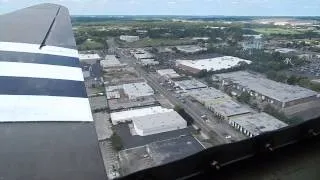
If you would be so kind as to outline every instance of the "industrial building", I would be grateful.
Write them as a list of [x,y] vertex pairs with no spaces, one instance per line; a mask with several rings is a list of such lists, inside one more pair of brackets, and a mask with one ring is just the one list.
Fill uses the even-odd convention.
[[145,82],[141,82],[137,83],[123,84],[123,88],[124,92],[128,97],[128,98],[133,100],[141,97],[150,96],[154,95],[154,90]]
[[148,52],[143,49],[138,49],[131,51],[131,52],[135,58],[139,61],[142,59],[153,59],[154,57],[154,55]]
[[114,99],[119,99],[120,98],[120,94],[119,91],[108,91],[110,92],[106,92],[107,100]]
[[221,119],[226,120],[230,118],[231,117],[247,114],[251,112],[249,109],[237,103],[229,98],[218,98],[220,99],[213,100],[209,102],[206,102],[205,106],[210,110],[218,117]]
[[222,92],[221,91],[211,87],[207,88],[205,88],[189,90],[187,93],[192,97],[202,104],[205,105],[207,101],[208,102],[221,98],[229,98],[231,99],[228,95]]
[[251,96],[256,96],[257,100],[264,101],[279,108],[284,108],[292,106],[298,104],[307,102],[312,101],[317,99],[317,92],[298,86],[289,85],[287,84],[281,83],[267,79],[263,76],[259,74],[255,74],[244,71],[239,71],[237,72],[218,74],[214,76],[219,79],[223,87],[227,87],[232,88],[232,94],[238,95],[242,93],[247,91]]
[[140,62],[139,63],[143,66],[152,66],[159,65],[159,62],[154,59],[140,59]]
[[157,70],[157,72],[160,76],[165,78],[168,79],[177,78],[181,76],[177,73],[177,72],[172,69],[160,69],[162,70]]
[[195,45],[186,45],[182,46],[176,46],[177,50],[184,53],[193,54],[198,52],[207,51],[207,48],[205,48]]
[[165,164],[179,160],[195,154],[205,149],[204,148],[197,139],[190,135],[184,135],[186,136],[181,136],[169,139],[153,142],[146,145],[123,150],[119,152],[119,157],[121,165],[122,171],[125,175],[133,173],[137,171]]
[[277,49],[276,49],[273,51],[285,54],[292,53],[294,53],[298,51],[296,49],[286,48],[279,48]]
[[132,121],[132,118],[144,116],[152,114],[156,114],[160,113],[171,112],[174,110],[172,109],[170,109],[164,108],[160,106],[153,106],[155,107],[150,107],[138,109],[131,110],[118,112],[114,112],[110,114],[111,118],[112,124],[115,125],[119,123],[129,122]]
[[135,130],[137,134],[141,136],[145,136],[176,130],[182,129],[187,127],[187,123],[178,113],[174,111],[169,111],[171,112],[166,112],[162,113],[152,114],[144,116],[136,117],[132,118],[133,125]]
[[193,74],[197,74],[198,73],[202,70],[211,71],[215,71],[223,69],[226,69],[234,67],[239,66],[241,62],[249,64],[251,63],[251,61],[242,59],[237,57],[228,56],[224,56],[222,57],[218,57],[209,59],[193,60],[177,60],[176,63],[176,67]]
[[120,40],[128,42],[132,42],[137,41],[139,40],[139,36],[135,36],[125,35],[121,35],[120,38]]
[[193,37],[192,40],[198,40],[207,41],[211,38],[207,37]]
[[97,54],[79,54],[79,56],[80,62],[84,62],[88,64],[95,64],[97,61],[103,59]]
[[128,64],[123,64],[117,59],[115,55],[106,55],[104,60],[101,60],[100,63],[104,70],[105,69],[114,68],[119,68],[124,67]]
[[243,41],[241,42],[240,43],[242,47],[244,50],[251,49],[262,49],[264,45],[262,37],[262,34],[256,35],[251,35],[247,34],[249,35],[243,35]]
[[256,136],[265,132],[276,130],[287,126],[287,124],[277,119],[272,116],[262,112],[263,113],[251,114],[250,114],[243,116],[232,118],[229,119],[229,124],[240,131],[244,134],[250,137]]
[[188,79],[190,80],[174,81],[176,87],[178,87],[185,91],[193,89],[205,88],[209,87],[207,85],[195,79]]
[[196,89],[190,90],[189,89],[188,94],[206,107],[210,110],[218,117],[221,119],[228,119],[231,117],[247,114],[251,112],[249,109],[239,104],[234,101],[226,94],[216,89],[212,88],[204,88],[202,89]]

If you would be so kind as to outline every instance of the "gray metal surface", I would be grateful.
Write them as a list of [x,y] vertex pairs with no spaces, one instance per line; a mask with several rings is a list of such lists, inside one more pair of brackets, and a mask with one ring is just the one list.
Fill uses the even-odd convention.
[[[67,118],[64,122],[22,122],[0,123],[0,179],[9,180],[58,180],[70,180],[74,179],[79,180],[85,180],[89,179],[94,180],[106,179],[106,175],[98,144],[98,140],[93,122],[69,122]],[[51,4],[43,4],[37,6],[31,7],[5,15],[0,16],[0,42],[11,42],[41,44],[59,7],[60,11],[52,28],[52,31],[46,40],[46,45],[76,49],[76,46],[72,31],[69,14],[67,8]],[[54,63],[49,63],[46,55],[41,56],[39,54],[36,59],[34,56],[24,56],[24,58],[30,58],[28,61],[43,64],[56,64]],[[83,82],[78,82],[81,83],[80,88],[73,88],[72,94],[81,91],[86,96]],[[12,62],[21,60],[14,60],[16,56],[6,56],[0,53],[0,59],[5,60],[9,57],[13,58]],[[31,88],[43,91],[36,84]],[[79,65],[79,59],[71,61]],[[60,56],[56,56],[49,59],[53,61]],[[0,83],[2,87],[7,85]],[[3,113],[6,109],[0,109]],[[22,84],[20,88],[25,88]],[[77,108],[72,111],[77,112]],[[21,53],[22,56],[27,53]]]
[[105,179],[104,168],[99,150],[98,143],[93,123],[89,123],[49,122],[44,123],[0,123],[0,141],[1,145],[0,152],[0,175],[1,179],[8,180],[26,179],[31,180],[41,179],[52,180],[69,180],[74,179],[78,180],[97,179]]
[[14,12],[0,16],[0,42],[16,42],[36,44],[41,44],[59,8],[60,8],[59,13],[53,26],[46,42],[46,45],[63,47],[68,48],[76,49],[76,46],[71,26],[70,16],[67,8],[58,5],[52,4],[39,4],[41,5],[34,6],[27,8]]

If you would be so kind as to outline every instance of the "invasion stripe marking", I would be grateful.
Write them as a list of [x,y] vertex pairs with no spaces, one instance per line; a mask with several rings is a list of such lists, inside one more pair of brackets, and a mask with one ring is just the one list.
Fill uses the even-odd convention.
[[30,63],[41,64],[56,65],[74,67],[80,67],[80,63],[78,58],[72,57],[61,56],[44,54],[20,52],[0,51],[0,61],[9,62],[17,62]]
[[57,121],[79,121],[83,122],[88,121],[93,121],[91,112],[89,102],[87,98],[62,97],[46,96],[27,96],[5,95],[0,95],[0,122],[30,122]]
[[51,79],[37,78],[19,77],[0,77],[0,95],[37,95],[54,96],[77,97],[87,97],[86,91],[85,87],[84,82],[80,81],[61,80]]
[[68,80],[79,81],[84,81],[83,74],[81,68],[50,65],[36,64],[28,63],[6,62],[0,62],[0,76],[21,77],[45,78],[54,79]]
[[31,53],[45,54],[63,56],[79,58],[78,51],[74,49],[65,48],[54,46],[45,46],[40,49],[40,45],[38,44],[19,43],[17,42],[0,42],[0,51],[22,52]]

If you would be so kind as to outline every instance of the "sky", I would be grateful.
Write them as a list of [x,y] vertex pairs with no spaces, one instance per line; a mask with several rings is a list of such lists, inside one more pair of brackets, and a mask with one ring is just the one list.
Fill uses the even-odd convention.
[[0,0],[0,14],[6,13],[36,4],[48,2],[51,3],[61,4],[69,8],[70,14],[75,15],[223,15],[230,16],[228,15],[237,16],[320,16],[320,0]]

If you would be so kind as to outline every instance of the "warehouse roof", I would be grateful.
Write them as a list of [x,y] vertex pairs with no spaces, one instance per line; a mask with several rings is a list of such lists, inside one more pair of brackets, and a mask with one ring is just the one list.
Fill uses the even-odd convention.
[[142,65],[156,65],[160,63],[154,59],[142,59],[140,60]]
[[[142,116],[132,118],[132,120],[136,128],[143,130],[146,129],[157,129],[161,127],[168,126],[172,126],[176,125],[178,126],[182,124],[185,124],[186,127],[186,125],[186,121],[175,111],[169,111],[167,112],[159,113]],[[185,128],[185,127],[181,127],[181,128]]]
[[137,59],[149,59],[154,58],[154,55],[142,49],[138,49],[135,53],[134,51],[134,57]]
[[182,46],[176,46],[176,48],[180,51],[188,53],[193,53],[201,51],[206,51],[207,49],[208,48],[203,48],[197,45],[186,45]]
[[317,95],[317,93],[316,92],[299,86],[295,86],[277,82],[267,79],[261,75],[257,74],[253,74],[245,71],[239,71],[237,72],[227,73],[215,75],[223,79],[227,79],[233,82],[259,93],[268,97],[272,98],[281,102],[289,102],[294,100],[303,98]]
[[178,75],[177,72],[172,69],[160,69],[162,70],[157,70],[157,73],[161,76],[166,76],[170,78],[173,78],[180,77],[179,73]]
[[237,57],[228,56],[224,56],[222,57],[218,57],[209,59],[193,60],[177,60],[176,63],[179,64],[186,66],[191,67],[195,69],[201,70],[205,70],[210,71],[210,70],[215,71],[223,69],[227,69],[239,65],[240,62],[244,62],[250,65],[251,61],[242,59]]
[[185,90],[196,89],[200,88],[204,88],[208,87],[207,85],[201,82],[194,79],[190,79],[192,80],[185,80],[179,81],[175,81],[175,84],[181,88]]
[[106,68],[110,67],[123,66],[127,64],[123,64],[114,56],[116,55],[106,55],[105,58],[105,60],[100,61],[101,67],[102,65],[105,69]]
[[214,100],[206,102],[205,105],[209,107],[215,111],[216,112],[223,115],[224,116],[229,117],[243,114],[250,113],[250,110],[247,108],[235,102],[228,97],[224,98],[221,98]]
[[203,102],[208,101],[214,100],[220,98],[225,98],[229,97],[228,95],[222,92],[221,91],[211,87],[208,88],[194,89],[188,91],[188,94],[193,97]]
[[277,119],[270,115],[263,112],[264,113],[250,114],[238,117],[230,118],[230,122],[234,122],[242,127],[249,132],[254,135],[258,135],[264,132],[276,130],[283,127],[287,126],[287,124]]
[[98,60],[102,58],[97,54],[79,54],[79,57],[80,61],[89,60]]
[[120,98],[120,94],[119,91],[112,91],[110,92],[106,92],[106,95],[108,100],[113,99],[119,99]]
[[129,120],[130,120],[135,117],[145,116],[147,115],[161,113],[173,111],[173,109],[170,109],[164,108],[160,106],[154,106],[156,107],[151,107],[138,109],[130,110],[126,111],[116,112],[110,114],[113,124],[117,124],[118,121]]
[[125,93],[126,94],[130,97],[133,96],[137,97],[148,96],[155,94],[154,93],[153,89],[145,82],[141,82],[137,83],[123,84],[123,88]]

